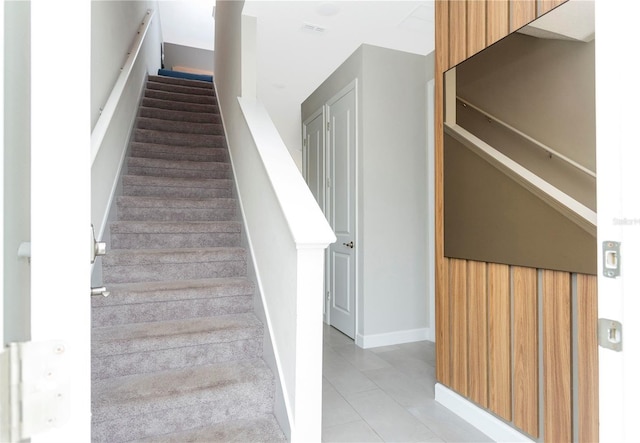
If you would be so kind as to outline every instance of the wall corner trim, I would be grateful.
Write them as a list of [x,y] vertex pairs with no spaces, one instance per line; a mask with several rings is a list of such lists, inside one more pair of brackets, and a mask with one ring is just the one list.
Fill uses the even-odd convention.
[[435,384],[435,400],[472,425],[496,442],[523,442],[532,443],[535,441],[521,433],[493,415],[477,406],[465,398],[439,383]]

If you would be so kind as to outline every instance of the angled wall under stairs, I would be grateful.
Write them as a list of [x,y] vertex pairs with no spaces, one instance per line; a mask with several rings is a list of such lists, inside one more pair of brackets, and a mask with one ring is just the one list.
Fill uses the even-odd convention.
[[117,220],[110,223],[111,246],[102,262],[103,281],[110,293],[108,297],[93,297],[92,309],[92,441],[99,442],[145,441],[284,441],[285,437],[273,415],[274,376],[262,358],[264,326],[253,313],[254,284],[247,277],[247,252],[241,245],[241,223],[236,219],[237,202],[232,193],[232,173],[212,83],[150,75],[143,98],[122,180],[124,194],[117,199]]

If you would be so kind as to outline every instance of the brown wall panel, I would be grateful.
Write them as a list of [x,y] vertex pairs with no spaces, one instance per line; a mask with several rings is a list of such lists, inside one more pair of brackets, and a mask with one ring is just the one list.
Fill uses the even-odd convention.
[[487,320],[487,265],[483,262],[469,261],[467,269],[468,289],[468,325],[469,347],[469,398],[476,403],[486,408],[488,407],[488,363],[487,358],[488,346],[487,333],[488,329]]
[[467,1],[467,30],[466,57],[469,58],[486,47],[486,27],[487,23],[486,14],[486,0]]
[[449,266],[450,275],[451,331],[451,340],[450,344],[451,352],[451,387],[460,394],[464,396],[468,396],[468,371],[469,367],[468,356],[467,302],[467,275],[466,268],[467,264],[465,260],[450,259]]
[[538,6],[537,15],[540,16],[548,12],[557,6],[563,3],[568,0],[538,0]]
[[532,268],[518,267],[512,267],[513,291],[513,379],[514,425],[536,438],[539,433],[538,404],[538,367],[539,363],[538,354],[538,303],[537,270]]
[[436,324],[437,328],[436,347],[436,376],[439,382],[450,387],[451,385],[451,369],[450,346],[451,336],[449,295],[448,284],[448,268],[449,260],[445,258],[441,262],[443,271],[447,277],[440,282],[439,291],[436,297]]
[[467,58],[466,47],[467,22],[466,17],[466,1],[449,1],[449,27],[448,31],[449,39],[449,66],[453,67]]
[[569,273],[545,270],[542,277],[543,283],[542,293],[543,301],[543,387],[545,400],[544,405],[545,440],[552,442],[572,442],[572,393],[571,342],[572,338],[571,315],[571,286]]
[[489,263],[487,272],[488,288],[488,318],[489,378],[489,408],[499,416],[510,421],[512,416],[511,401],[511,326],[510,290],[509,266]]
[[597,280],[595,276],[582,275],[578,274],[577,283],[578,325],[577,329],[578,339],[578,433],[577,440],[585,442],[598,442],[599,437],[598,414],[599,416],[598,366],[597,321],[598,317]]
[[[449,68],[448,55],[448,1],[436,1],[435,8],[436,31],[435,36],[435,129],[435,150],[434,155],[435,181],[435,208],[436,214],[443,214],[443,149],[443,122],[444,114],[443,73]],[[438,381],[446,386],[450,386],[450,359],[449,340],[450,336],[448,274],[448,259],[444,257],[444,250],[443,217],[436,215],[435,220],[435,255],[436,317],[436,377]]]
[[536,0],[510,0],[510,32],[516,31],[518,29],[534,20],[536,17],[536,11],[537,9]]
[[509,32],[509,0],[491,0],[487,2],[487,8],[486,12],[487,22],[486,28],[487,32],[486,41],[487,46],[491,45],[507,35]]

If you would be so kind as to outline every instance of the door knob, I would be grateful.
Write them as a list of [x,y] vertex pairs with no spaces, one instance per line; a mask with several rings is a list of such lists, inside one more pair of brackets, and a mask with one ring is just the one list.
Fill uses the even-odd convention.
[[343,243],[343,245],[349,248],[353,249],[354,247],[354,243],[355,242],[351,241],[348,243]]

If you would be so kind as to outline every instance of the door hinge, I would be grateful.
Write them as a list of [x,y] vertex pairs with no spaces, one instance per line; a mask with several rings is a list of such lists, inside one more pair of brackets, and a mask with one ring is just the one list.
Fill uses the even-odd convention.
[[327,131],[330,131],[330,123],[331,122],[327,121],[326,126]]
[[332,185],[331,178],[329,177],[327,177],[326,181],[326,185],[329,189]]
[[602,318],[598,319],[598,342],[599,346],[619,352],[622,351],[622,324],[618,321]]
[[11,343],[0,353],[0,372],[1,382],[0,397],[1,405],[0,440],[12,442],[21,441],[41,432],[58,427],[68,420],[70,412],[70,371],[68,358],[64,343],[60,341],[47,341],[45,342],[33,342]]
[[330,291],[327,291],[326,293],[327,301],[330,301]]

